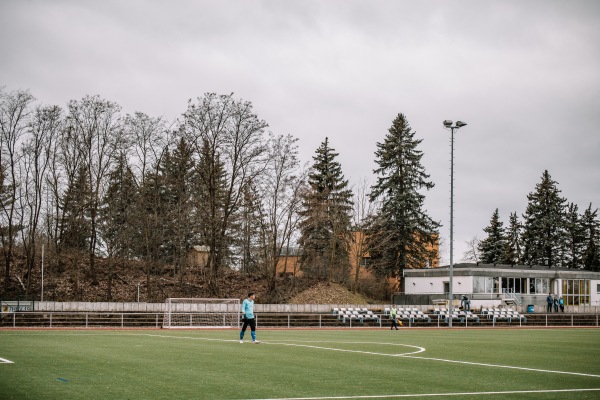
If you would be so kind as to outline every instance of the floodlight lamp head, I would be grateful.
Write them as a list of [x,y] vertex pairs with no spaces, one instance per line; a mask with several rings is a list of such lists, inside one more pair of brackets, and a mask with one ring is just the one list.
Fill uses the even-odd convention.
[[459,128],[460,128],[467,125],[466,123],[461,121],[457,121],[456,123],[456,127]]
[[444,119],[443,124],[446,128],[450,128],[452,126],[453,122],[454,121],[449,120],[445,120]]

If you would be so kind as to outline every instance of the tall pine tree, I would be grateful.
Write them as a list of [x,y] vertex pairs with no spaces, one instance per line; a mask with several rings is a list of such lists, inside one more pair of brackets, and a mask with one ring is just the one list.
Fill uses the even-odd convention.
[[591,203],[582,216],[581,222],[584,232],[584,241],[585,247],[583,259],[583,265],[584,269],[594,271],[600,271],[600,220],[598,220],[598,209],[592,210],[592,206]]
[[582,267],[585,248],[585,229],[581,222],[581,218],[578,212],[578,206],[573,203],[569,203],[566,211],[565,230],[565,237],[563,263],[569,268],[576,269]]
[[319,279],[342,281],[348,279],[349,265],[349,256],[348,247],[351,231],[352,192],[348,187],[348,182],[344,177],[340,164],[335,158],[339,155],[329,145],[328,137],[316,151],[313,164],[308,178],[309,188],[303,196],[303,207],[300,226],[301,234],[300,243],[303,249],[302,263],[305,274]]
[[521,237],[522,231],[522,226],[518,219],[516,212],[510,213],[509,221],[509,225],[506,231],[506,243],[503,254],[503,259],[502,263],[512,265],[522,264],[522,241]]
[[482,263],[491,264],[502,263],[504,260],[504,253],[507,241],[503,226],[503,222],[499,220],[499,212],[497,208],[493,214],[490,221],[490,225],[483,230],[487,233],[487,237],[480,241],[479,246],[480,255]]
[[524,215],[524,231],[523,235],[524,249],[524,257],[526,262],[533,265],[560,266],[561,247],[564,243],[565,216],[566,200],[559,196],[561,192],[547,170],[545,170],[540,183],[536,185],[535,191],[528,195],[529,202]]
[[371,188],[370,201],[379,202],[380,208],[370,223],[367,232],[367,244],[372,266],[380,276],[399,278],[405,268],[422,268],[431,263],[437,255],[437,242],[439,223],[432,220],[423,208],[425,196],[420,192],[424,189],[429,190],[434,186],[421,163],[422,153],[417,146],[423,141],[415,138],[415,132],[412,131],[404,114],[399,114],[394,120],[383,143],[377,143],[376,162],[379,167],[373,171],[378,176],[377,181]]
[[108,186],[99,211],[99,226],[102,237],[110,257],[129,258],[135,257],[133,242],[140,234],[138,219],[136,212],[138,189],[131,168],[128,164],[125,154],[121,154],[117,159],[115,166],[108,175]]

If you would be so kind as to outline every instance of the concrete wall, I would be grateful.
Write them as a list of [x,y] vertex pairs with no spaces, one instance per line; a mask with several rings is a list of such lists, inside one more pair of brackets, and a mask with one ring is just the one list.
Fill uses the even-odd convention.
[[[444,287],[444,282],[449,282],[449,277],[440,276],[424,277],[407,277],[405,279],[405,294],[439,294],[443,297],[446,297]],[[473,290],[473,276],[453,276],[453,294],[470,294]]]

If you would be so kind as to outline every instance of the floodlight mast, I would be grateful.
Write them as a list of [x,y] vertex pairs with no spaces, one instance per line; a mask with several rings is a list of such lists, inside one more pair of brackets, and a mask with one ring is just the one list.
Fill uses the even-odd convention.
[[454,130],[467,125],[465,122],[457,121],[454,125],[452,120],[443,120],[443,126],[451,131],[451,172],[450,177],[451,177],[450,200],[450,255],[449,278],[448,311],[449,315],[448,319],[449,327],[452,327],[453,301],[453,269],[454,265],[453,256],[453,211],[454,183],[453,185],[454,177]]

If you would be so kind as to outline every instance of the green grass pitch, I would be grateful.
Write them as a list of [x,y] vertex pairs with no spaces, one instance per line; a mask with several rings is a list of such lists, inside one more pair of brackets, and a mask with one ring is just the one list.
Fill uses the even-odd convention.
[[260,345],[252,345],[247,331],[245,344],[239,343],[237,330],[0,330],[0,399],[330,399],[392,399],[396,398],[475,399],[600,399],[600,329],[404,329],[399,331],[381,330],[259,330]]

